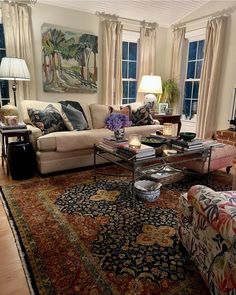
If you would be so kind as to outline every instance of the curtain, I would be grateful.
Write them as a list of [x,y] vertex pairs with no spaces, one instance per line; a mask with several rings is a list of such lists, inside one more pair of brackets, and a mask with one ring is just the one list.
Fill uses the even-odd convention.
[[[137,86],[137,90],[139,86],[143,75],[149,75],[154,74],[155,70],[156,58],[156,45],[157,27],[155,24],[153,28],[148,28],[145,26],[141,28],[140,33],[139,47],[138,64],[138,69],[137,82],[138,80]],[[144,98],[144,94],[142,93],[137,93],[137,97],[136,101],[143,102]]]
[[[32,79],[28,82],[17,81],[17,91],[16,96],[18,104],[22,100],[26,99],[30,99],[35,100],[36,98],[35,74],[33,49],[32,34],[31,9],[27,5],[14,3],[2,2],[2,13],[4,30],[6,47],[6,53],[7,57],[14,57],[21,58],[25,60],[29,70],[31,78]],[[11,96],[11,102],[12,100],[12,93],[10,90]]]
[[104,20],[102,22],[102,75],[102,102],[107,105],[121,104],[122,95],[123,91],[122,86],[122,32],[123,28],[120,22],[116,21]]
[[198,137],[203,138],[211,138],[215,131],[216,105],[221,69],[221,63],[223,55],[224,39],[224,35],[226,24],[227,18],[226,16],[222,16],[208,21],[206,33],[205,46],[204,60],[202,69],[201,80],[199,87],[199,103],[198,108],[197,133]]
[[185,27],[183,28],[178,28],[173,31],[172,55],[171,62],[171,79],[175,81],[177,83],[179,90],[180,94],[180,98],[178,103],[174,106],[173,105],[174,110],[173,111],[177,113],[180,113],[182,106],[181,102],[182,102],[184,83],[184,77],[186,65],[186,59],[188,42],[185,38]]

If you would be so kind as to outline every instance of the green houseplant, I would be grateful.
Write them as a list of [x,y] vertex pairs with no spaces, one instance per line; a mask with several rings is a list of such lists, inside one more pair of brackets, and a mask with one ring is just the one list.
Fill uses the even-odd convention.
[[177,84],[174,80],[170,79],[164,81],[162,85],[163,91],[162,96],[161,94],[160,102],[165,102],[169,104],[171,108],[178,102],[180,96],[179,89]]

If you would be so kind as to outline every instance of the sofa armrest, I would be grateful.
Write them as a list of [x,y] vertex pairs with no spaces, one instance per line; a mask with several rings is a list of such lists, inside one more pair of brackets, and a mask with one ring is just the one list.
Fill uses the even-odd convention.
[[205,186],[201,185],[197,185],[190,188],[188,192],[188,201],[199,214],[203,216],[214,229],[225,239],[231,242],[232,245],[236,245],[236,192],[217,192]]
[[29,137],[29,139],[32,144],[34,149],[36,150],[37,143],[37,139],[41,136],[43,135],[42,131],[38,128],[34,126],[27,124],[27,129],[31,131],[31,133]]

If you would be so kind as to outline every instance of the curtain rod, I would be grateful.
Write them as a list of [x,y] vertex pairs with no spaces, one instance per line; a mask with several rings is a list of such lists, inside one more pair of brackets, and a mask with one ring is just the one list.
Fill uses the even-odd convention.
[[236,8],[236,4],[226,9],[224,9],[220,11],[200,17],[195,18],[191,20],[184,22],[182,22],[171,25],[171,28],[174,30],[180,28],[182,28],[186,26],[186,24],[191,23],[202,20],[202,21],[213,18],[225,15],[228,15],[232,13]]
[[107,19],[114,20],[118,21],[119,20],[123,21],[136,22],[136,24],[126,23],[126,24],[134,26],[146,26],[152,28],[158,27],[159,25],[157,23],[153,22],[146,22],[145,20],[141,21],[136,19],[121,17],[118,16],[114,14],[107,14],[103,12],[98,12],[98,10],[95,14],[101,18]]

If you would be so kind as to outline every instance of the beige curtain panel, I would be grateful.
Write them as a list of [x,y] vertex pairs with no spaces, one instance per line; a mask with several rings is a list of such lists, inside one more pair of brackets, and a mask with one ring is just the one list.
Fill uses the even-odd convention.
[[102,28],[102,102],[108,105],[121,104],[122,94],[123,90],[122,85],[122,32],[123,28],[120,22],[116,21],[105,20],[101,22]]
[[[30,99],[35,100],[36,98],[35,70],[34,63],[34,55],[33,50],[32,33],[31,10],[27,5],[13,3],[3,2],[2,5],[2,11],[4,31],[5,35],[6,49],[6,53],[7,57],[14,57],[21,58],[25,60],[29,70],[31,78],[32,79],[28,82],[17,81],[17,100],[18,102],[25,99]],[[12,99],[12,92],[11,94],[11,101]]]
[[209,21],[208,21],[206,33],[205,48],[204,59],[199,90],[198,120],[197,121],[197,133],[198,137],[203,138],[211,138],[215,131],[216,105],[220,77],[221,71],[221,63],[223,54],[224,42],[224,34],[227,20],[227,16],[221,16]]
[[[171,64],[171,79],[175,81],[177,84],[179,88],[180,94],[180,98],[184,97],[183,96],[184,80],[186,64],[186,60],[188,43],[187,39],[185,39],[185,27],[181,28],[178,28],[173,31],[172,55]],[[180,113],[182,106],[181,104],[182,100],[180,99],[178,104],[174,106],[174,113]]]
[[[139,47],[138,52],[139,52],[138,57],[138,63],[137,88],[137,90],[139,86],[143,75],[150,75],[155,73],[156,55],[157,30],[157,26],[154,26],[154,28],[148,28],[144,26],[144,27],[141,28],[140,33]],[[142,93],[137,93],[137,97],[136,101],[143,102],[144,100],[144,94]]]

